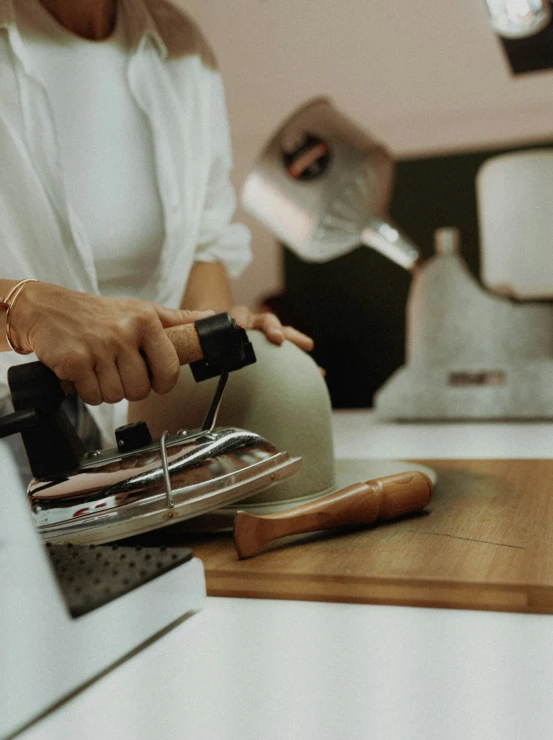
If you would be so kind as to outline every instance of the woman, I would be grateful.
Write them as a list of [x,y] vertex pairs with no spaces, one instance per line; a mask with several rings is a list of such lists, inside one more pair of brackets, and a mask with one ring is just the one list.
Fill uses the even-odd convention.
[[[22,353],[33,352],[62,379],[73,381],[82,400],[92,406],[106,443],[115,425],[142,414],[135,408],[153,389],[158,393],[176,392],[179,370],[176,354],[162,329],[195,320],[209,311],[229,311],[245,328],[262,330],[270,341],[280,345],[286,338],[309,352],[313,341],[291,327],[283,327],[273,314],[254,314],[243,307],[233,307],[228,277],[238,274],[250,261],[249,234],[244,226],[231,223],[236,198],[229,181],[230,145],[222,82],[209,47],[192,21],[164,0],[5,0],[0,6],[0,164],[0,202],[1,298],[13,290],[7,338],[0,340],[0,357],[0,397],[7,398],[6,370]],[[6,324],[6,305],[0,318]]]

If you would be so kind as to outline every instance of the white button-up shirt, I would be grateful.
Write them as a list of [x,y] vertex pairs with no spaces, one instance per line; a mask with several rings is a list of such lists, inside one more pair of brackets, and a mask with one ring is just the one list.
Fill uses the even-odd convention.
[[[230,141],[222,80],[210,49],[192,20],[163,0],[119,0],[131,46],[127,76],[132,95],[149,120],[153,136],[157,181],[163,209],[165,237],[157,267],[150,279],[150,299],[166,306],[178,307],[193,261],[221,261],[233,277],[250,262],[249,232],[244,225],[231,223],[237,200],[229,179],[231,164]],[[13,0],[0,0],[0,277],[18,279],[29,277],[90,293],[99,293],[92,250],[78,219],[67,200],[60,163],[60,155],[50,102],[44,89],[32,72],[29,56],[15,22]],[[9,394],[5,376],[10,365],[35,358],[0,352],[0,401]],[[94,412],[106,436],[112,415],[105,405]]]

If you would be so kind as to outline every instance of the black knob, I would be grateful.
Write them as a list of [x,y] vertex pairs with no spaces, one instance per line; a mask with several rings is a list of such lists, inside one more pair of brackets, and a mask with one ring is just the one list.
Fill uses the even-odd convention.
[[126,452],[133,451],[146,446],[152,443],[152,437],[145,421],[139,421],[119,427],[115,431],[115,435],[118,448],[121,452]]

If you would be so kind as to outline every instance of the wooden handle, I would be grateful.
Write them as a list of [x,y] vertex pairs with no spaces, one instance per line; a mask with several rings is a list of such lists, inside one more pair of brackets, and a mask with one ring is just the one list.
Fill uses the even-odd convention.
[[176,350],[181,365],[186,365],[203,358],[203,353],[195,324],[191,323],[165,329],[165,331]]
[[289,535],[332,528],[369,525],[379,520],[388,520],[423,509],[432,498],[433,486],[427,475],[417,471],[388,476],[355,484],[315,501],[273,515],[257,516],[242,512],[237,513],[234,524],[234,542],[239,558],[251,557],[273,540]]
[[[193,323],[166,328],[165,332],[175,348],[181,365],[185,365],[203,358],[203,353],[196,328]],[[70,395],[76,392],[74,384],[70,381],[61,381],[61,385],[63,390],[66,395]]]

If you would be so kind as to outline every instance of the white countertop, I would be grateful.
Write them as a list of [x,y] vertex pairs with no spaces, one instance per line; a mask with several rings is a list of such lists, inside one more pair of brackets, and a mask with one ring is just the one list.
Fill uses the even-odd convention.
[[553,456],[553,422],[529,422],[489,423],[475,422],[443,423],[401,423],[379,422],[372,412],[360,410],[340,410],[333,413],[333,425],[336,456],[340,458],[365,458],[440,459],[461,458],[472,459],[549,458]]
[[375,606],[209,598],[205,608],[39,723],[24,737],[56,740],[113,738],[139,740],[186,738],[192,740],[400,740],[473,740],[532,740],[551,737],[553,682],[553,617]]
[[[240,599],[207,598],[204,608],[54,711],[23,735],[32,740],[106,739],[141,740],[184,738],[192,740],[442,740],[534,740],[553,736],[553,616],[379,606]],[[553,450],[553,424],[379,424],[369,412],[343,411],[333,414],[337,457],[398,458],[475,458],[550,457]]]

